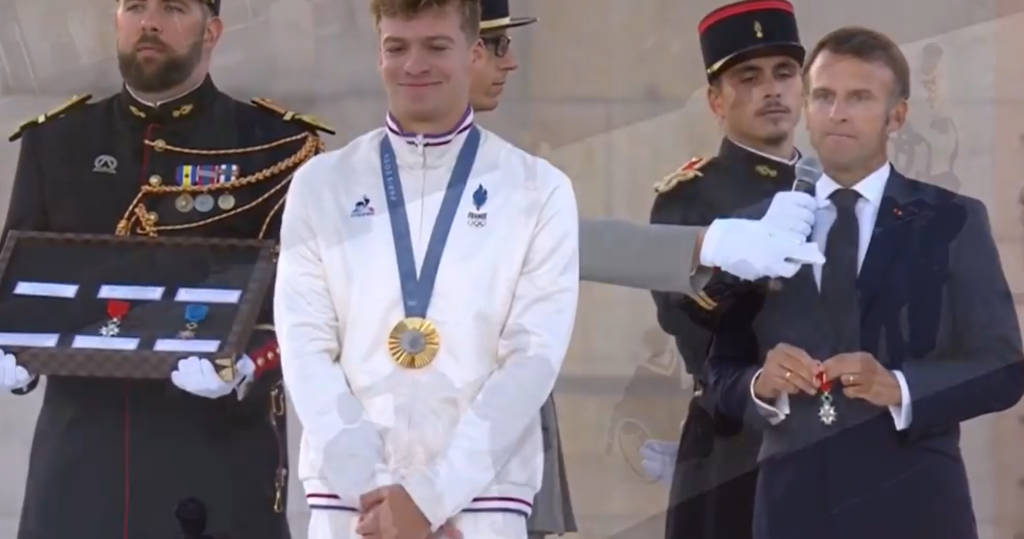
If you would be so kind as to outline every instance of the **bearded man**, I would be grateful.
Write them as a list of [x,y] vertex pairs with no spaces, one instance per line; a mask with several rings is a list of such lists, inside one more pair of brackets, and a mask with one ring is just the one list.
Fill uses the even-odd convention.
[[[92,104],[87,95],[23,124],[11,138],[22,143],[5,230],[100,234],[275,239],[278,234],[281,210],[292,171],[323,148],[316,130],[330,131],[308,116],[297,115],[264,100],[242,103],[219,91],[209,76],[210,57],[223,32],[219,0],[120,0],[115,17],[119,68],[125,82],[121,92]],[[34,436],[18,539],[173,539],[205,537],[205,529],[243,539],[288,539],[285,505],[287,462],[284,405],[269,300],[245,354],[235,359],[239,375],[230,383],[219,377],[210,359],[185,353],[168,381],[47,376],[44,400]],[[11,354],[0,353],[0,391],[26,395],[37,387],[40,378]],[[111,319],[131,315],[131,301],[111,301],[106,307]],[[0,307],[0,321],[19,314]],[[82,268],[84,283],[90,269]]]

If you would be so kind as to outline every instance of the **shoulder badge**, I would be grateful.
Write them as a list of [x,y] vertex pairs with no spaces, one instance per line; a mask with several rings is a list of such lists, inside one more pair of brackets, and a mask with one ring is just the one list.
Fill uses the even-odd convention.
[[20,124],[16,131],[9,136],[9,141],[14,142],[21,138],[25,131],[33,127],[40,125],[46,121],[60,117],[69,111],[90,101],[92,97],[90,94],[75,95],[68,101],[62,105],[50,111],[28,120]]
[[255,106],[272,112],[280,116],[286,121],[300,124],[313,130],[326,133],[332,135],[336,134],[335,130],[315,117],[311,115],[300,114],[289,110],[265,98],[255,98],[250,101]]
[[701,169],[711,161],[711,158],[694,157],[674,172],[666,177],[661,181],[654,185],[654,189],[656,193],[661,194],[669,191],[681,183],[702,175]]

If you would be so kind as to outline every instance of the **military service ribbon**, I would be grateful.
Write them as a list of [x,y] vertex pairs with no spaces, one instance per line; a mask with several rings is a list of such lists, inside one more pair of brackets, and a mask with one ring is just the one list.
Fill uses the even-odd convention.
[[470,176],[480,142],[479,128],[472,126],[459,153],[448,183],[442,203],[430,237],[421,272],[417,273],[409,225],[396,157],[388,136],[384,135],[380,144],[381,168],[400,280],[406,318],[397,323],[388,337],[388,349],[394,361],[403,368],[419,369],[431,364],[438,354],[441,341],[437,327],[426,318],[440,263],[453,221]]
[[237,178],[239,174],[239,169],[238,165],[228,164],[220,165],[182,165],[177,168],[177,178],[178,184],[185,188],[194,187],[201,187],[230,182]]

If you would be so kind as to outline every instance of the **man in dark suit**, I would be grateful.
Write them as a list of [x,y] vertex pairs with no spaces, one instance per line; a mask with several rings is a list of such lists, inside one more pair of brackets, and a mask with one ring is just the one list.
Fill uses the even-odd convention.
[[1024,394],[1024,363],[1017,316],[982,202],[901,176],[887,161],[887,137],[905,123],[909,93],[909,67],[895,44],[884,35],[862,28],[842,28],[823,38],[812,51],[805,69],[808,128],[825,170],[815,189],[820,208],[811,238],[825,248],[825,265],[804,267],[779,290],[747,301],[748,323],[731,325],[716,332],[709,358],[708,377],[721,411],[761,427],[764,434],[754,520],[754,539],[905,539],[969,539],[978,537],[966,473],[959,446],[960,422],[1012,407]]

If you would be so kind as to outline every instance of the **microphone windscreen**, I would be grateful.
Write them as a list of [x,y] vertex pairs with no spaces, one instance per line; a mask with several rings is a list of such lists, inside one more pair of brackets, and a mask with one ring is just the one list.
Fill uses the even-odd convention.
[[823,174],[823,169],[821,163],[816,157],[810,156],[802,156],[795,165],[796,179],[814,184],[820,179]]

